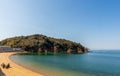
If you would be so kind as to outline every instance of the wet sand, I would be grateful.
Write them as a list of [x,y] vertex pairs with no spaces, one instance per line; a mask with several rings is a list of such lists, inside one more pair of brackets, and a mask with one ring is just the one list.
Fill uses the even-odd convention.
[[3,73],[7,76],[42,76],[44,75],[34,72],[33,71],[28,69],[16,64],[9,59],[9,55],[10,56],[14,54],[17,54],[19,52],[8,52],[6,53],[0,53],[0,65],[2,64],[3,63],[8,64],[9,63],[11,67],[12,68],[7,69],[3,69],[1,66],[0,67]]

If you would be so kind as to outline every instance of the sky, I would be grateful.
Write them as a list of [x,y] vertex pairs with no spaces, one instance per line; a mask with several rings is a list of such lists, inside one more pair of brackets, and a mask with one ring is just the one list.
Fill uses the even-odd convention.
[[41,34],[46,35],[51,37],[68,39],[69,40],[80,43],[90,49],[120,49],[120,0],[0,0],[0,40],[11,37],[25,35],[37,34]]

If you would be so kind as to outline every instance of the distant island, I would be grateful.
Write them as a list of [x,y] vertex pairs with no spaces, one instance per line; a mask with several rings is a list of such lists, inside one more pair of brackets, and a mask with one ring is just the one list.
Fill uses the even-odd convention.
[[88,52],[88,49],[79,43],[74,42],[67,40],[63,39],[59,39],[45,36],[46,35],[37,34],[33,34],[35,35],[23,36],[19,36],[5,39],[5,40],[0,41],[0,45],[10,46],[14,48],[21,48],[23,50],[30,52],[39,53],[43,53],[47,54],[48,53],[55,53],[53,54],[62,53],[68,53],[66,54],[70,53],[74,54],[73,53],[77,54],[86,53]]

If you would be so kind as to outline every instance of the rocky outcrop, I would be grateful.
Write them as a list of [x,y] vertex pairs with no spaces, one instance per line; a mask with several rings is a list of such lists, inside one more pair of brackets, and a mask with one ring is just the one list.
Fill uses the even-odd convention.
[[31,52],[46,53],[55,53],[53,54],[60,53],[84,53],[88,52],[88,49],[79,43],[73,42],[68,40],[62,39],[58,39],[50,37],[44,36],[46,35],[34,34],[36,35],[24,36],[20,36],[11,38],[7,38],[7,39],[1,41],[0,43],[1,45],[5,45],[10,46],[16,48],[21,48],[23,50]]

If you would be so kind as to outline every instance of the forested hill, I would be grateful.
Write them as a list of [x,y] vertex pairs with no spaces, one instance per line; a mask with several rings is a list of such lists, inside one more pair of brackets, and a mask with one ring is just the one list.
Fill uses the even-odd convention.
[[45,36],[40,34],[33,34],[35,35],[25,36],[21,36],[10,38],[8,38],[4,40],[0,41],[0,45],[5,45],[17,48],[21,48],[26,51],[32,52],[45,53],[84,53],[88,52],[87,48],[86,48],[79,43],[73,42],[68,40],[62,39],[58,39],[50,37]]

